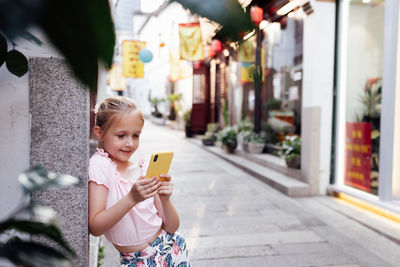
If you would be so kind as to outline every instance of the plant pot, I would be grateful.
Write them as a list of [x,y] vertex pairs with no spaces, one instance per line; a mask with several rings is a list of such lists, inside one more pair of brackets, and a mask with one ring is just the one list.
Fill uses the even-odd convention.
[[249,152],[249,143],[247,142],[242,142],[242,145],[243,151],[248,152]]
[[202,139],[202,141],[203,145],[208,146],[214,146],[215,140],[216,139]]
[[237,142],[229,142],[224,145],[224,146],[227,152],[228,153],[232,154],[235,153],[236,148],[237,146]]
[[285,159],[287,167],[296,169],[300,169],[301,162],[301,158],[300,156],[296,156],[296,157],[289,159]]
[[265,144],[261,143],[257,143],[252,142],[248,143],[248,149],[250,153],[258,153],[258,154],[262,153],[262,152],[264,148]]
[[190,126],[185,126],[185,133],[186,137],[192,137],[192,133],[191,128]]

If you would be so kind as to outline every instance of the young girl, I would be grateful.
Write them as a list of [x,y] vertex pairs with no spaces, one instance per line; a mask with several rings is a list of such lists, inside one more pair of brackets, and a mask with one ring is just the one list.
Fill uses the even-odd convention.
[[91,157],[89,165],[89,229],[91,234],[95,236],[104,235],[120,253],[121,266],[190,266],[185,240],[176,231],[179,225],[179,216],[170,198],[173,191],[173,186],[170,175],[163,175],[166,181],[161,181],[156,177],[145,179],[143,165],[136,162],[131,162],[130,158],[139,146],[139,140],[144,122],[143,115],[134,102],[127,97],[113,97],[105,100],[101,103],[96,114],[96,123],[93,131],[100,143],[96,153]]

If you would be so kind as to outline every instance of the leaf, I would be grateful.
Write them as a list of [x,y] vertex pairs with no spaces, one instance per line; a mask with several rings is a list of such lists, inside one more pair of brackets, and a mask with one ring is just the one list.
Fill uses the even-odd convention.
[[204,0],[200,1],[196,0],[172,0],[179,3],[184,7],[188,8],[191,12],[207,18],[218,23],[223,26],[220,31],[220,35],[226,36],[228,38],[235,41],[240,38],[240,33],[249,31],[255,27],[250,20],[250,14],[243,11],[243,9],[237,0]]
[[5,57],[6,65],[7,69],[13,74],[19,77],[21,77],[28,72],[28,62],[26,57],[20,52],[14,49],[13,49],[6,54],[6,59]]
[[31,41],[35,42],[38,46],[42,46],[43,44],[43,42],[37,37],[31,33],[27,31],[23,31],[22,36],[24,38],[29,41]]
[[7,41],[4,36],[0,33],[0,68],[4,62],[6,58],[7,50]]
[[41,222],[30,221],[26,220],[8,219],[0,224],[0,233],[4,232],[4,231],[13,229],[23,233],[27,233],[33,235],[40,236],[44,236],[54,241],[69,252],[71,255],[75,255],[73,249],[65,242],[63,237],[61,233],[58,228],[53,225],[45,224]]
[[115,42],[115,34],[108,0],[88,0],[84,1],[78,0],[60,0],[58,1],[48,1],[47,10],[38,23],[44,30],[50,40],[66,58],[76,76],[93,90],[97,87],[98,62],[105,63],[106,66],[111,67]]
[[13,241],[5,244],[4,246],[0,247],[0,257],[7,258],[12,262],[17,265],[28,266],[62,266],[61,262],[69,260],[66,256],[53,248],[44,245],[36,242],[28,241]]
[[74,177],[70,175],[58,175],[55,173],[47,170],[40,166],[35,166],[20,174],[18,178],[19,181],[22,185],[24,189],[25,193],[32,193],[39,190],[49,188],[56,188],[68,186],[73,185],[79,182],[78,178]]

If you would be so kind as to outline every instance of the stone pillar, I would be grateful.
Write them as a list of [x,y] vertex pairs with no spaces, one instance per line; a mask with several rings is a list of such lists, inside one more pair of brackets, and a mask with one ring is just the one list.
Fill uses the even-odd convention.
[[310,190],[310,195],[317,195],[319,192],[320,166],[320,138],[321,116],[321,107],[306,107],[302,109],[302,117],[301,136],[302,140],[301,157],[301,170],[303,181],[309,184]]
[[54,172],[72,175],[79,178],[80,183],[72,187],[55,190],[44,191],[34,195],[33,199],[55,209],[60,217],[62,232],[67,241],[77,253],[77,258],[73,261],[73,266],[88,266],[88,204],[87,175],[89,152],[89,95],[86,87],[76,80],[64,59],[54,58],[30,58],[29,65],[30,111],[31,115],[31,141],[30,164],[35,165],[39,164]]

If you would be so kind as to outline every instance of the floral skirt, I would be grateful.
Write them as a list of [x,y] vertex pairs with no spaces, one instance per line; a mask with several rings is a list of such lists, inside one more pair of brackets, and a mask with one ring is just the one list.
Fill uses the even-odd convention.
[[188,252],[185,240],[178,232],[171,234],[163,230],[162,230],[159,236],[147,247],[140,251],[132,253],[120,253],[121,266],[128,267],[148,267],[191,267],[190,261],[188,256]]

